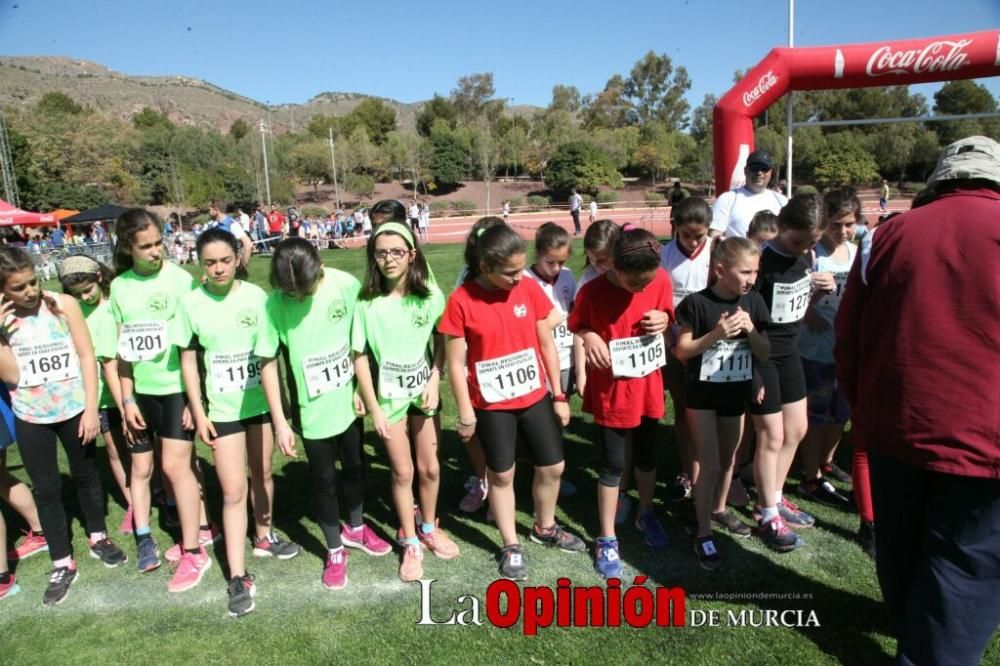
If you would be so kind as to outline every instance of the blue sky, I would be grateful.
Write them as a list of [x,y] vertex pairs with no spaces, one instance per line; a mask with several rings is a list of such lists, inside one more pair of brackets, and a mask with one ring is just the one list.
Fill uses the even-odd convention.
[[[305,0],[223,2],[211,0],[0,0],[0,55],[59,55],[94,61],[127,74],[193,76],[266,103],[302,102],[325,91],[360,92],[412,102],[429,98],[433,92],[447,94],[461,75],[492,70],[498,95],[516,104],[547,105],[554,83],[575,85],[584,93],[598,91],[614,73],[626,74],[647,50],[669,53],[675,64],[687,67],[693,84],[688,99],[695,107],[707,92],[721,95],[730,87],[734,70],[753,66],[772,47],[787,43],[787,0],[652,0],[640,3],[534,0],[483,2],[432,0],[426,2]],[[1000,0],[836,0],[799,0],[796,4],[796,46],[889,40],[1000,28]],[[1000,77],[981,80],[1000,99]],[[929,97],[937,85],[917,88]]]

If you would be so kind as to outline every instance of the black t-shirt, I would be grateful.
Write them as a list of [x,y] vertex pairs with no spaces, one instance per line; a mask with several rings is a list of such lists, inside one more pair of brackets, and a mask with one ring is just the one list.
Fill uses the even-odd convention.
[[[738,307],[747,312],[759,334],[766,337],[770,322],[767,308],[759,293],[752,291],[732,299],[724,299],[719,296],[710,287],[686,296],[676,309],[677,322],[682,326],[691,330],[694,339],[701,338],[715,328],[723,313],[734,314]],[[750,370],[751,357],[745,354],[734,357],[738,367],[728,368],[733,372],[725,372],[714,378],[714,382],[749,381],[749,375],[742,379]],[[702,381],[703,374],[703,355],[711,353],[712,347],[704,353],[687,360],[685,377],[688,383],[696,383]],[[747,341],[747,336],[744,332],[734,338],[717,342],[715,346],[720,347],[722,342],[730,344],[736,341]],[[741,356],[746,365],[739,365]]]
[[809,274],[812,264],[812,253],[795,256],[787,255],[766,244],[761,256],[757,281],[755,287],[764,300],[770,317],[769,336],[771,344],[771,356],[782,356],[790,353],[797,348],[800,323],[806,312],[811,294]]

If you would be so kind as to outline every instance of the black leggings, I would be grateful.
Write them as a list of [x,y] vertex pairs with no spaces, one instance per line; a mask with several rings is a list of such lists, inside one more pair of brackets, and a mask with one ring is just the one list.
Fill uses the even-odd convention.
[[553,410],[553,403],[548,393],[543,398],[530,407],[511,411],[489,410],[476,410],[477,424],[476,430],[486,458],[487,467],[496,474],[506,472],[514,465],[518,436],[530,447],[535,467],[547,467],[564,461],[562,432]]
[[21,459],[32,483],[32,491],[42,528],[47,540],[51,559],[55,561],[72,555],[66,514],[62,501],[62,483],[58,465],[56,442],[57,438],[62,442],[77,489],[78,500],[84,516],[88,533],[105,532],[104,493],[96,465],[96,447],[93,442],[84,447],[77,435],[82,413],[66,421],[50,424],[28,423],[16,417],[15,426]]
[[628,435],[631,434],[634,466],[644,472],[655,471],[655,443],[658,420],[647,417],[642,417],[639,425],[631,429],[623,428],[601,427],[603,437],[602,460],[599,476],[599,484],[609,487],[619,486],[625,465],[625,452]]
[[340,510],[337,495],[336,450],[339,446],[343,480],[343,490],[348,512],[350,526],[357,527],[363,525],[364,465],[362,439],[362,423],[360,419],[351,424],[345,431],[336,436],[320,439],[302,438],[310,469],[312,499],[318,522],[324,533],[328,548],[332,549],[341,547],[340,525]]

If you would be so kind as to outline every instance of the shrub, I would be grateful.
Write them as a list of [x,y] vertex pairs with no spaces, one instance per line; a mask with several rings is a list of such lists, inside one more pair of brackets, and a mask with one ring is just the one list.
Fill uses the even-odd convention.
[[448,201],[434,201],[429,204],[429,206],[432,214],[441,214],[448,210],[449,206]]
[[795,194],[818,194],[818,191],[816,187],[812,185],[800,185],[796,187]]
[[347,176],[345,184],[347,190],[364,198],[370,198],[374,195],[375,183],[373,177],[366,174],[356,174],[352,173]]
[[304,206],[299,209],[301,214],[304,216],[313,217],[317,217],[317,216],[325,218],[328,214],[326,210],[319,206]]
[[527,197],[527,202],[529,206],[533,211],[537,211],[544,207],[550,206],[551,201],[549,197],[540,195],[531,195]]
[[456,200],[449,203],[452,209],[460,214],[469,214],[477,208],[475,202],[467,200]]
[[612,204],[618,201],[619,199],[618,193],[613,191],[599,191],[595,198],[599,205],[605,205]]
[[523,199],[520,197],[512,197],[509,199],[509,203],[512,209],[519,207],[523,205]]
[[651,191],[647,191],[644,196],[645,200],[647,206],[652,208],[665,204],[666,198],[662,193]]

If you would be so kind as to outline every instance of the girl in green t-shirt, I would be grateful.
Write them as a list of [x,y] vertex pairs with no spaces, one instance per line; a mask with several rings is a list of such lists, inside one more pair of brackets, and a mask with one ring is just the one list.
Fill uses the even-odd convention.
[[[276,245],[271,263],[270,282],[274,290],[266,301],[267,325],[258,343],[262,362],[262,381],[271,411],[277,443],[285,455],[296,457],[292,427],[301,437],[309,464],[313,506],[328,546],[322,584],[332,591],[347,586],[345,545],[375,556],[385,556],[393,549],[363,521],[363,502],[365,489],[362,432],[363,403],[355,391],[355,375],[350,352],[350,333],[360,282],[347,272],[324,267],[317,249],[306,239],[289,238]],[[277,359],[279,349],[284,361],[293,426],[285,418]],[[340,506],[338,502],[336,460],[339,456],[342,468],[342,484],[347,516],[346,524],[340,525]]]
[[117,367],[117,329],[108,299],[113,272],[109,267],[85,255],[72,255],[59,264],[58,275],[63,291],[78,300],[89,329],[100,369],[98,376],[98,401],[101,435],[104,440],[111,472],[127,504],[127,508],[119,528],[120,534],[133,534],[133,510],[128,478],[131,462],[123,427],[121,387]]
[[[261,362],[257,347],[265,322],[266,293],[254,284],[235,278],[239,273],[241,246],[232,233],[218,227],[202,232],[196,243],[196,254],[206,277],[200,287],[181,298],[174,341],[181,350],[181,369],[198,436],[212,451],[223,495],[223,523],[230,580],[228,586],[230,616],[239,617],[254,610],[255,578],[246,572],[245,543],[247,528],[248,458],[255,523],[254,556],[290,560],[302,550],[297,544],[276,537],[271,526],[274,487],[271,472],[273,440],[268,403],[261,382]],[[200,372],[199,355],[205,361]]]
[[[410,230],[399,222],[387,222],[379,226],[367,244],[367,272],[355,311],[351,335],[355,370],[361,395],[371,416],[375,430],[384,442],[391,463],[393,483],[392,492],[400,524],[401,541],[404,547],[399,573],[402,581],[409,582],[422,578],[422,545],[442,559],[452,559],[460,554],[459,548],[437,525],[436,506],[440,483],[440,470],[437,455],[440,426],[438,417],[440,377],[444,362],[444,346],[436,328],[444,308],[444,297],[435,283],[429,282],[427,262]],[[419,479],[420,526],[415,522],[413,493],[414,455]]]

